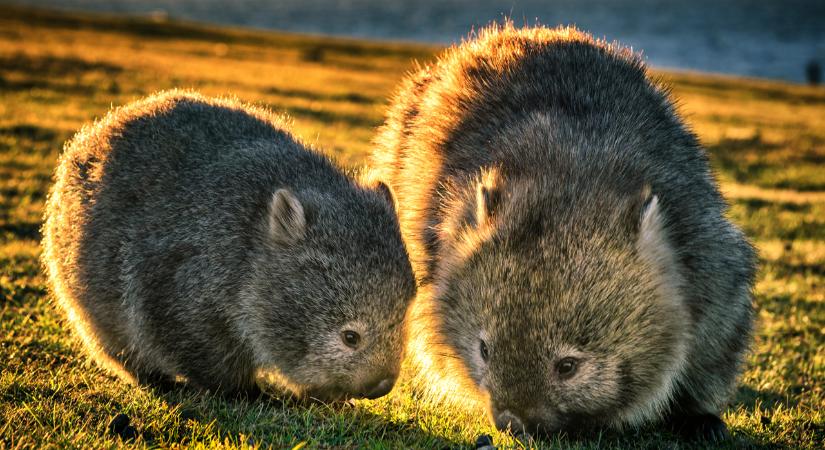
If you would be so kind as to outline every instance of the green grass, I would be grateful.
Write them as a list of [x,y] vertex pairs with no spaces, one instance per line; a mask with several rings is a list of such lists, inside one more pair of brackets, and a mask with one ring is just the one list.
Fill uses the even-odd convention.
[[[291,114],[296,132],[348,166],[363,164],[392,88],[415,61],[427,62],[437,50],[433,47],[337,39],[200,26],[193,24],[49,12],[0,7],[0,426],[0,448],[53,447],[111,448],[129,445],[156,447],[290,447],[305,443],[309,447],[361,448],[469,446],[480,433],[492,433],[497,444],[518,445],[510,437],[494,433],[484,418],[417,402],[403,386],[386,399],[333,406],[284,404],[273,400],[226,400],[183,391],[164,392],[127,385],[85,361],[81,349],[51,303],[39,265],[39,227],[50,176],[63,143],[82,124],[105,114],[107,110],[163,88],[190,87],[211,95],[229,94]],[[694,74],[664,73],[689,123],[705,143],[731,205],[730,217],[743,227],[760,250],[761,267],[755,293],[759,322],[754,349],[736,395],[724,416],[735,438],[731,446],[820,448],[825,440],[825,192],[825,90],[773,82]],[[621,435],[607,434],[574,440],[562,436],[536,446],[675,448],[687,446],[666,433],[648,429]],[[129,415],[140,434],[136,442],[128,445],[106,431],[108,421],[120,411]]]

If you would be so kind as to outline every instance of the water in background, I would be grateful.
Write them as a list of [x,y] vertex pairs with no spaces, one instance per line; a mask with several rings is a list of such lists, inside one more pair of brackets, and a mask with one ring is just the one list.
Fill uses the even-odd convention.
[[146,14],[161,12],[173,17],[209,22],[304,32],[375,38],[445,43],[457,42],[472,29],[511,16],[516,23],[574,24],[600,37],[618,41],[643,52],[650,64],[657,66],[803,81],[805,65],[813,59],[825,66],[825,0],[507,0],[162,0],[0,0],[7,2],[73,9]]

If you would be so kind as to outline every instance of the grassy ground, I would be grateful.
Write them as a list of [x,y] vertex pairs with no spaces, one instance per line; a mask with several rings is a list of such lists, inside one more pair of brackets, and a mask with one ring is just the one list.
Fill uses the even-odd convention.
[[[0,447],[115,447],[126,445],[106,431],[108,420],[120,411],[130,415],[140,434],[136,445],[167,447],[317,446],[355,448],[468,446],[479,433],[492,433],[497,444],[516,445],[509,437],[493,433],[484,419],[416,403],[402,388],[386,399],[335,406],[286,405],[272,401],[222,400],[184,391],[167,393],[126,385],[84,361],[81,351],[50,301],[38,263],[41,214],[51,174],[63,142],[82,124],[100,116],[110,108],[160,89],[190,86],[208,94],[229,94],[291,113],[297,133],[324,148],[347,165],[363,164],[374,128],[380,123],[388,94],[414,60],[427,61],[436,49],[420,46],[329,39],[130,19],[46,13],[0,7],[0,375]],[[760,249],[761,267],[755,291],[760,328],[738,393],[724,417],[733,432],[735,446],[821,448],[825,435],[825,191],[825,89],[694,74],[667,74],[684,113],[707,147],[731,205],[730,217],[744,228]],[[618,436],[607,434],[588,440],[554,439],[539,446],[632,447],[685,447],[669,435],[650,429]]]

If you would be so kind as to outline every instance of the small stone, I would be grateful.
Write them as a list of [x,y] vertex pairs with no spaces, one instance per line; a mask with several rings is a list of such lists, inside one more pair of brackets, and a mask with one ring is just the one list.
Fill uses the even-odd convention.
[[119,413],[113,418],[112,418],[108,425],[108,429],[110,433],[116,434],[120,435],[127,426],[129,426],[130,420],[129,416],[123,413]]
[[130,417],[124,413],[119,413],[109,422],[108,427],[109,433],[117,435],[124,441],[134,441],[138,436],[138,432],[136,428],[130,425]]
[[477,438],[475,446],[475,450],[495,450],[492,437],[489,435],[482,435]]
[[132,441],[136,439],[138,435],[137,429],[130,425],[125,427],[119,435],[123,441]]

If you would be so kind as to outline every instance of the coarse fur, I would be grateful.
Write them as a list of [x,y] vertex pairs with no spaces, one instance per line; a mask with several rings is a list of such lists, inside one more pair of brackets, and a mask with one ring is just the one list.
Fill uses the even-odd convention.
[[[363,184],[344,173],[322,155],[291,136],[283,120],[265,110],[227,99],[209,99],[192,92],[167,91],[110,112],[103,120],[82,129],[65,147],[48,201],[44,229],[44,260],[53,294],[95,359],[130,380],[151,383],[184,379],[193,386],[225,393],[255,390],[260,383],[276,383],[275,388],[298,396],[329,400],[361,396],[374,397],[388,392],[397,376],[403,352],[403,318],[415,291],[415,282],[387,186]],[[361,338],[354,347],[344,343],[342,332],[355,331]]]
[[[594,426],[627,427],[668,419],[671,424],[699,423],[711,438],[725,429],[718,418],[732,391],[749,343],[753,321],[751,290],[755,268],[755,252],[739,230],[724,217],[726,205],[719,192],[703,149],[675,112],[666,89],[651,79],[639,57],[627,49],[595,40],[573,28],[516,28],[509,24],[488,28],[403,81],[378,137],[374,163],[378,177],[389,182],[396,195],[402,231],[419,280],[428,286],[415,302],[410,351],[412,364],[425,380],[451,380],[441,392],[463,383],[474,387],[498,427],[548,432]],[[560,367],[575,364],[572,377]]]

